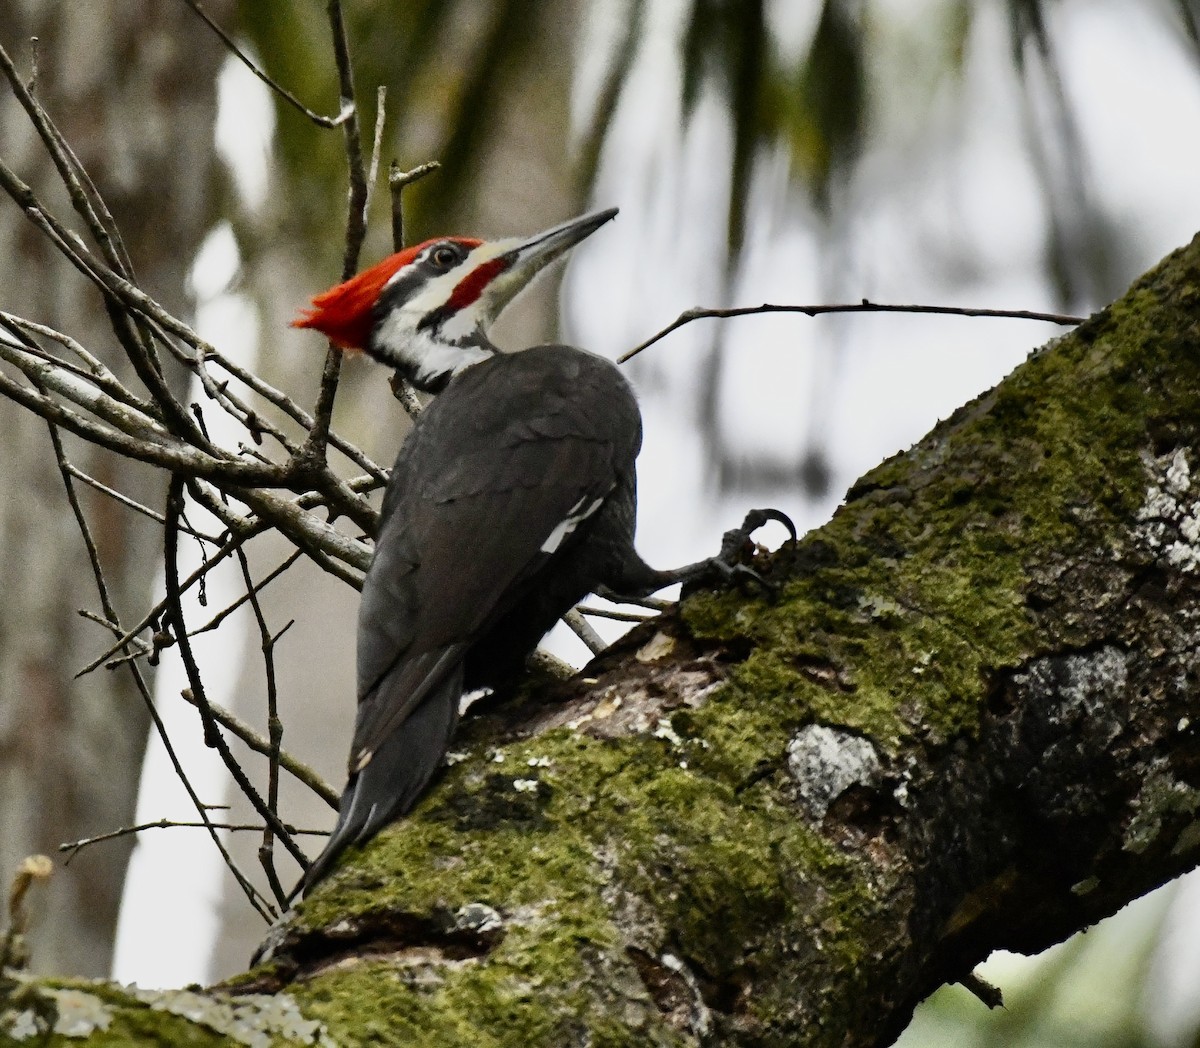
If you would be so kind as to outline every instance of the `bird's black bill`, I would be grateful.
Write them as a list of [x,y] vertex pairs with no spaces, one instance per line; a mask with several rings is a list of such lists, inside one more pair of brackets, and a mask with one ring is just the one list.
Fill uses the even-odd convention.
[[516,245],[507,253],[512,271],[528,275],[527,279],[616,216],[618,208],[611,208],[572,219],[530,237]]

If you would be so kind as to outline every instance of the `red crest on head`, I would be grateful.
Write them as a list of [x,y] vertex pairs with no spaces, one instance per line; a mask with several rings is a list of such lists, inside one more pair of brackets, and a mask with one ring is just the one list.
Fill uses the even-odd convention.
[[[360,349],[364,347],[373,323],[372,310],[388,281],[401,269],[412,262],[423,249],[436,241],[430,240],[389,256],[370,268],[342,283],[312,298],[312,307],[307,309],[290,324],[294,327],[314,329],[321,332],[335,344],[344,349]],[[469,247],[477,246],[479,241],[462,239],[458,241]]]

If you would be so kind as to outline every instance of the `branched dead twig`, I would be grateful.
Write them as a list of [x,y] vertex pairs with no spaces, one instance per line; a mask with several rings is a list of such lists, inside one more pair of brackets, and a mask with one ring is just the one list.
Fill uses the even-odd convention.
[[[156,711],[138,660],[156,662],[161,649],[178,643],[191,687],[187,697],[199,707],[207,741],[218,749],[234,781],[263,817],[263,868],[278,900],[284,896],[274,869],[274,841],[277,837],[301,864],[305,859],[277,814],[280,770],[296,776],[336,808],[338,793],[282,749],[273,653],[281,634],[269,631],[257,595],[302,554],[358,588],[371,554],[369,544],[334,528],[335,517],[350,519],[369,540],[379,517],[364,495],[386,483],[387,473],[329,427],[337,380],[337,355],[327,367],[311,414],[254,373],[226,357],[141,289],[114,219],[97,188],[52,119],[1,47],[0,68],[40,139],[78,219],[64,219],[0,157],[0,187],[73,268],[98,291],[115,337],[136,378],[128,383],[74,338],[49,326],[0,312],[0,394],[46,420],[72,511],[91,560],[102,611],[84,614],[112,632],[116,642],[81,673],[106,665],[131,673],[178,777],[236,880],[258,913],[269,918],[274,907],[237,869],[192,787]],[[267,677],[269,738],[265,740],[207,701],[182,612],[181,594],[204,583],[210,571],[231,556],[239,557],[247,592],[215,615],[203,629],[215,628],[237,608],[249,602],[259,625]],[[169,595],[129,631],[113,607],[92,533],[74,488],[82,483],[164,527]],[[364,169],[350,59],[340,0],[329,0],[328,9],[343,105],[337,118],[312,117],[326,126],[344,126],[351,188],[346,234],[345,276],[354,272],[365,234],[367,211],[382,152],[385,96],[381,90],[369,175]],[[172,474],[169,509],[164,515],[68,462],[60,434],[62,429],[126,458],[158,466]],[[163,367],[176,361],[193,376],[205,399],[234,421],[242,434],[223,448],[209,433],[202,407],[168,381]],[[251,538],[273,528],[290,539],[298,550],[262,580],[251,579],[244,547]],[[228,730],[268,758],[269,781],[265,803],[230,753],[222,732]],[[178,575],[178,535],[182,531],[213,549],[184,581]],[[188,523],[181,508],[184,488],[225,527],[221,535],[206,534]],[[345,481],[326,463],[326,448],[337,450],[365,474]],[[185,0],[244,62],[251,64],[195,0]],[[288,93],[256,69],[261,78],[285,97]]]
[[183,510],[184,480],[173,475],[168,487],[164,548],[167,601],[167,619],[171,623],[189,684],[189,688],[199,710],[204,730],[205,744],[216,750],[236,784],[266,824],[270,825],[287,849],[303,867],[308,862],[305,855],[261,797],[233,755],[212,713],[189,639],[182,605],[178,571],[178,522]]
[[1077,325],[1087,318],[1069,315],[1022,310],[1007,310],[959,307],[873,303],[864,298],[860,303],[839,304],[797,305],[764,303],[758,306],[721,309],[696,307],[685,311],[674,321],[618,358],[618,363],[625,363],[679,328],[695,320],[712,318],[721,319],[757,314],[780,313],[798,313],[813,317],[820,315],[843,313],[905,313],[1022,319],[1046,322],[1066,326]]
[[391,196],[392,238],[393,250],[399,252],[406,246],[406,237],[403,213],[403,193],[406,187],[422,179],[435,171],[439,170],[441,166],[438,161],[429,161],[408,171],[402,171],[394,159],[389,168],[389,187]]
[[[201,581],[207,573],[252,538],[269,530],[271,525],[260,519],[256,519],[234,528],[230,536],[210,558],[180,582],[181,592],[186,592]],[[160,619],[167,608],[167,602],[165,598],[152,607],[131,629],[119,634],[118,640],[101,654],[88,663],[75,674],[76,679],[91,673],[105,664],[129,642]],[[361,588],[361,576],[354,576],[346,580],[357,588]],[[361,562],[364,568],[370,552],[362,545]],[[219,500],[201,502],[207,508],[220,505]],[[336,573],[336,565],[329,565],[328,569]],[[279,528],[285,534],[289,533],[284,529]]]
[[[282,748],[279,753],[280,767],[308,787],[334,810],[339,807],[340,793],[334,789],[315,771],[295,758]],[[214,719],[252,750],[265,756],[270,753],[271,743],[238,717],[209,699],[208,707]],[[190,691],[181,696],[190,704],[199,705]]]
[[185,4],[193,10],[223,42],[230,52],[237,58],[260,80],[271,90],[316,125],[326,128],[335,128],[345,123],[351,117],[351,111],[345,107],[335,116],[331,117],[319,114],[308,108],[291,92],[254,63],[237,45],[235,41],[211,17],[196,0],[182,0]]
[[[184,769],[155,704],[149,687],[138,666],[130,663],[128,668],[174,771],[227,866],[247,894],[252,906],[268,920],[268,911],[260,906],[258,892],[243,876],[208,818],[208,809],[200,799]],[[114,633],[124,636],[112,601],[94,540],[76,493],[59,433],[54,425],[50,424],[51,440],[70,506],[86,547],[103,610]],[[115,650],[122,650],[131,638],[126,637]]]
[[[48,392],[37,392],[0,373],[0,393],[72,432],[117,453],[167,469],[237,487],[315,487],[334,511],[346,514],[371,534],[377,514],[325,466],[304,451],[310,441],[301,446],[282,440],[285,448],[297,448],[287,462],[252,461],[214,446],[177,402],[168,403],[157,372],[155,360],[142,355],[142,348],[124,328],[116,332],[141,379],[153,388],[155,412],[149,415],[132,394],[115,399],[101,388],[105,377],[84,376],[2,342],[5,359],[77,406],[69,407]],[[92,256],[1,160],[0,185],[22,206],[28,216],[80,272],[100,289],[118,328],[124,315],[139,315],[147,333],[168,346],[175,337],[193,348],[194,354],[177,354],[197,375],[208,393],[256,437],[266,430],[260,416],[206,376],[205,363],[211,359],[237,371],[187,325],[172,316],[121,273]],[[256,498],[268,498],[268,522],[288,535],[288,518],[306,534],[300,545],[325,567],[350,582],[355,576],[331,567],[349,551],[333,531],[307,514],[296,518],[262,492]],[[254,382],[261,394],[287,409],[284,397]],[[378,476],[383,472],[346,446],[349,456]],[[107,252],[114,265],[122,266],[123,251],[114,246]],[[104,235],[103,222],[93,216],[88,219],[97,237]],[[53,129],[47,117],[36,111],[43,126]],[[350,562],[361,568],[363,559],[353,553]],[[76,178],[62,161],[63,177]],[[87,196],[81,188],[72,195],[81,200]],[[314,415],[313,431],[322,428]],[[293,406],[291,417],[303,414]],[[87,417],[88,412],[96,414],[100,422]]]
[[[167,603],[165,599],[157,603],[133,628],[117,633],[117,641],[100,655],[76,672],[74,679],[78,679],[98,669],[119,652],[145,630],[160,620],[166,609]],[[231,536],[207,562],[180,582],[180,593],[186,592],[200,581],[203,576],[223,560],[232,555],[251,535]],[[260,533],[268,529],[262,524],[254,533]]]

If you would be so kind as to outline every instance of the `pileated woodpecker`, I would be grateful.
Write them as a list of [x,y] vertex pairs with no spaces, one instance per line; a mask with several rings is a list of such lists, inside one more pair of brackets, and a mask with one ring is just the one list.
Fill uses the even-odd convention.
[[297,888],[306,892],[325,876],[345,848],[364,841],[412,808],[439,767],[454,730],[462,694],[510,679],[549,628],[586,594],[600,588],[631,597],[712,573],[757,575],[731,562],[751,532],[769,518],[791,523],[776,511],[754,511],[739,531],[727,533],[721,556],[671,571],[655,571],[634,551],[636,460],[641,440],[640,414],[632,390],[612,362],[570,346],[546,345],[502,355],[486,336],[497,315],[545,266],[615,216],[614,208],[571,220],[530,238],[489,242],[459,237],[434,239],[398,253],[312,300],[314,305],[294,325],[316,329],[343,349],[358,350],[399,371],[419,389],[440,394],[417,419],[396,460],[385,494],[373,560],[363,586],[358,629],[358,708],[347,781],[334,833]]

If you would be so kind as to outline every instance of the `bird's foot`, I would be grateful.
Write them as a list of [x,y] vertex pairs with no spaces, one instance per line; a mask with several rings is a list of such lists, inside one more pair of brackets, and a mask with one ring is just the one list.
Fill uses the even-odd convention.
[[753,533],[770,521],[780,522],[786,528],[793,543],[797,541],[798,535],[794,524],[788,516],[779,510],[769,508],[749,510],[741,527],[727,531],[723,537],[720,553],[708,561],[710,571],[721,578],[725,583],[743,585],[753,582],[771,596],[777,595],[779,585],[767,579],[739,559],[752,541]]
[[770,521],[779,522],[786,528],[793,543],[798,539],[796,527],[790,518],[781,511],[771,508],[749,510],[740,528],[732,529],[724,533],[719,559],[730,561],[738,555],[752,538],[753,533]]

